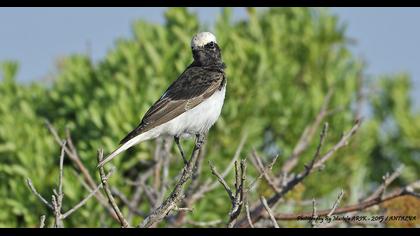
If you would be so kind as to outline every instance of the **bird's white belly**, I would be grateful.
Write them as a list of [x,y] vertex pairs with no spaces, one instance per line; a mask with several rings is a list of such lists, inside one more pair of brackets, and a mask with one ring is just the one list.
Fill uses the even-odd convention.
[[216,91],[213,95],[195,107],[187,111],[175,118],[170,121],[155,128],[156,134],[163,135],[177,136],[182,137],[186,137],[200,133],[207,132],[219,118],[224,101],[226,89],[226,86],[219,91]]

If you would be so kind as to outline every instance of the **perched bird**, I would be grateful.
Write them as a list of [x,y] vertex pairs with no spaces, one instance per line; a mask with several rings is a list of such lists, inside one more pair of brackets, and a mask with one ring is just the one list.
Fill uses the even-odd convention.
[[121,141],[119,147],[99,163],[98,168],[111,160],[120,153],[141,142],[163,136],[173,136],[185,163],[186,161],[183,149],[179,142],[179,138],[184,138],[196,135],[196,145],[201,145],[203,138],[219,117],[221,112],[225,97],[226,85],[227,80],[224,72],[225,66],[222,60],[221,51],[213,34],[208,32],[202,32],[195,35],[191,41],[191,45],[193,61],[179,77],[175,80],[158,100],[150,108],[146,113],[138,126],[124,137]]

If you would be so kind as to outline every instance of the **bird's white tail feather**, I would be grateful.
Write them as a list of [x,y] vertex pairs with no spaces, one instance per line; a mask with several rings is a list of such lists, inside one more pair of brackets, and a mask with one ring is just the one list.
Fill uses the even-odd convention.
[[111,160],[115,157],[122,152],[126,150],[134,145],[138,144],[138,143],[146,140],[149,139],[148,135],[146,135],[147,133],[148,132],[144,133],[143,133],[131,139],[125,143],[123,144],[115,150],[99,163],[97,167],[101,167],[102,166]]

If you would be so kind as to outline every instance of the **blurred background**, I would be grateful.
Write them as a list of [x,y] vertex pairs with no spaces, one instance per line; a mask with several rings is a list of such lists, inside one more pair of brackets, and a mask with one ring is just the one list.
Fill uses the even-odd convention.
[[[41,193],[49,195],[56,182],[60,149],[45,126],[45,120],[49,120],[63,137],[69,130],[85,164],[94,174],[97,148],[102,147],[109,153],[126,133],[136,126],[147,109],[191,61],[190,39],[196,32],[204,30],[214,32],[222,49],[223,58],[227,65],[228,85],[227,99],[220,119],[210,133],[207,157],[220,167],[226,165],[234,153],[242,134],[248,133],[243,158],[254,148],[268,161],[279,154],[278,170],[291,153],[305,127],[315,119],[329,90],[334,91],[329,106],[332,112],[324,119],[331,125],[325,148],[333,146],[344,132],[351,128],[355,119],[364,117],[363,125],[349,146],[338,152],[322,173],[317,173],[287,196],[295,202],[319,197],[321,206],[328,207],[342,187],[345,191],[344,203],[355,203],[381,183],[383,175],[404,164],[404,172],[396,182],[396,186],[412,182],[420,177],[420,46],[420,32],[415,24],[420,21],[420,8],[117,8],[0,8],[0,210],[0,227],[33,227],[38,224],[40,215],[48,213],[48,209],[30,194],[24,179],[30,176]],[[189,216],[193,219],[211,220],[226,216],[230,203],[221,188],[196,204],[197,213]],[[144,143],[115,159],[113,164],[118,167],[118,175],[130,179],[134,168],[140,160],[150,159],[154,144]],[[68,220],[67,226],[98,227],[101,209],[95,201],[91,201]],[[87,194],[68,162],[66,166],[65,193],[69,205],[76,203]],[[420,201],[408,197],[395,200],[392,206],[380,206],[386,210],[420,217]],[[310,159],[317,145],[316,140],[298,162],[297,171]],[[132,190],[120,178],[114,176],[111,182],[129,196]],[[281,206],[285,212],[296,212],[308,206],[290,205]],[[417,222],[393,222],[386,226],[416,226]],[[173,160],[175,170],[182,168],[179,160]],[[271,192],[262,185],[258,189],[269,196]],[[117,226],[110,220],[107,226]],[[211,175],[207,167],[204,174]]]

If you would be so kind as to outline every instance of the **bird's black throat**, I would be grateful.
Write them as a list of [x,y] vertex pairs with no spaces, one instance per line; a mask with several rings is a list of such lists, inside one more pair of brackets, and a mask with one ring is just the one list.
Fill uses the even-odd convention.
[[198,48],[193,48],[192,51],[193,56],[194,60],[191,66],[195,66],[206,67],[214,68],[218,70],[223,71],[226,67],[224,63],[223,62],[221,55],[221,51],[218,45],[213,43],[214,47],[209,47],[206,45],[202,47]]

